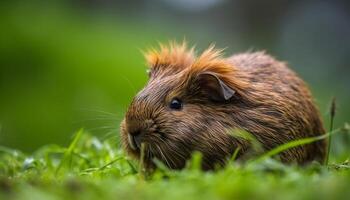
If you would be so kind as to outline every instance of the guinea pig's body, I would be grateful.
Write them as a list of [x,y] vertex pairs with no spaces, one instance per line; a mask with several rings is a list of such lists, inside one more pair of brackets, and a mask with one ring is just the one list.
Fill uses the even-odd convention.
[[[219,51],[210,48],[196,58],[192,50],[187,50],[185,45],[177,45],[173,44],[168,47],[163,47],[158,51],[151,51],[146,57],[150,66],[150,80],[144,89],[140,91],[131,104],[121,125],[121,133],[122,145],[128,154],[138,159],[140,155],[140,149],[141,143],[146,143],[145,163],[147,167],[154,167],[152,160],[157,159],[161,161],[170,168],[177,169],[183,168],[193,152],[198,150],[203,156],[202,164],[204,169],[211,169],[218,165],[223,165],[239,147],[239,157],[249,150],[250,142],[229,133],[236,129],[244,130],[255,136],[265,151],[293,140],[320,135],[325,133],[318,111],[313,102],[311,94],[304,82],[282,62],[276,60],[262,52],[241,54],[226,58],[222,58]],[[323,140],[314,143],[289,149],[280,154],[281,161],[289,163],[294,162],[301,164],[315,160],[321,162],[325,159],[327,142]]]

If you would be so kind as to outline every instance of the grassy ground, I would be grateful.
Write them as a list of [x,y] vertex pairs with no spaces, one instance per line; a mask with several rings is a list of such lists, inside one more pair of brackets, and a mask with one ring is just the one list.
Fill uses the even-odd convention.
[[108,199],[233,199],[347,199],[350,195],[350,166],[348,162],[326,166],[315,164],[306,167],[286,166],[272,159],[259,159],[243,164],[232,162],[224,169],[213,172],[203,172],[199,170],[200,156],[194,156],[187,168],[181,171],[171,171],[161,166],[159,170],[151,176],[146,177],[138,173],[138,165],[127,158],[117,146],[117,142],[112,140],[102,141],[80,130],[67,148],[55,145],[44,146],[29,156],[18,151],[4,147],[0,147],[0,199]]

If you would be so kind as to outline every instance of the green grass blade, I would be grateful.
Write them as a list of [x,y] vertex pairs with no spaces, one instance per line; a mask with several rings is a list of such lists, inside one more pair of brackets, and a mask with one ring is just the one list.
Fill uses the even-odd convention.
[[[334,119],[335,118],[336,110],[336,101],[335,97],[333,97],[330,110],[330,133],[333,129]],[[329,163],[329,158],[331,149],[332,139],[331,134],[328,139],[328,143],[327,152],[325,163],[327,166]]]
[[236,160],[237,157],[239,152],[241,149],[240,147],[237,147],[234,152],[232,156],[231,157],[230,161],[232,162]]
[[65,152],[62,159],[57,168],[56,173],[57,174],[58,174],[60,170],[61,170],[63,166],[69,163],[71,163],[71,161],[74,149],[76,148],[76,146],[84,131],[83,129],[80,129],[76,134],[74,138],[68,148]]
[[307,144],[313,143],[313,142],[328,138],[330,135],[335,134],[335,133],[340,131],[342,129],[337,129],[333,131],[326,133],[326,134],[314,137],[305,138],[292,141],[281,145],[265,153],[255,160],[252,161],[255,162],[260,162],[266,159],[276,155],[291,148],[292,148],[300,146]]

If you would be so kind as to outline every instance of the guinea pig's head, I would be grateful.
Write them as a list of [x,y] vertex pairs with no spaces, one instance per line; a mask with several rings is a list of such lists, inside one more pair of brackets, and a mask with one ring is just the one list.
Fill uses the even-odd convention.
[[135,158],[140,160],[141,143],[145,144],[144,163],[146,167],[153,168],[155,159],[159,160],[168,167],[174,169],[182,169],[193,152],[198,150],[203,156],[202,163],[203,169],[212,169],[217,164],[222,165],[235,149],[232,147],[236,141],[227,133],[227,129],[232,128],[232,111],[229,106],[239,98],[244,82],[239,82],[239,78],[235,79],[237,72],[227,61],[220,56],[220,52],[211,47],[205,51],[197,58],[194,54],[193,49],[188,50],[185,44],[180,45],[172,44],[167,47],[161,46],[160,50],[147,53],[146,58],[150,67],[149,72],[149,80],[145,87],[134,97],[121,124],[121,137],[122,145],[128,154]]

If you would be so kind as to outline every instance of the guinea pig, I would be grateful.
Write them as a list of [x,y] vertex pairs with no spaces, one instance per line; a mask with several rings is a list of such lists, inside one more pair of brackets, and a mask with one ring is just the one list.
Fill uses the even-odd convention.
[[[145,143],[145,151],[143,161],[147,169],[155,167],[154,160],[160,161],[170,169],[182,169],[194,151],[200,152],[202,156],[202,168],[206,170],[225,165],[237,148],[239,148],[238,159],[244,155],[251,147],[250,142],[229,133],[232,129],[240,129],[252,134],[261,145],[264,151],[266,151],[293,140],[321,135],[325,133],[320,116],[307,85],[285,64],[262,52],[244,53],[225,58],[222,55],[222,50],[218,50],[211,46],[197,57],[193,48],[189,49],[185,43],[181,44],[171,43],[167,46],[161,45],[158,50],[152,50],[145,54],[149,69],[149,79],[147,84],[133,99],[121,124],[121,143],[127,154],[136,159],[140,159],[140,152],[141,144]],[[313,161],[323,162],[326,155],[327,140],[322,140],[314,143],[289,149],[279,154],[280,160],[285,163],[291,163],[304,164]]]

